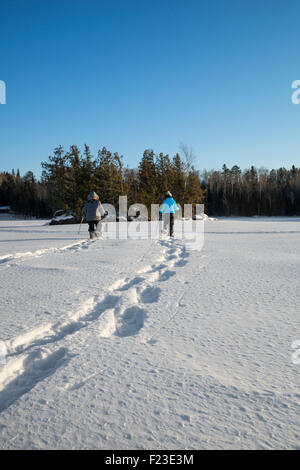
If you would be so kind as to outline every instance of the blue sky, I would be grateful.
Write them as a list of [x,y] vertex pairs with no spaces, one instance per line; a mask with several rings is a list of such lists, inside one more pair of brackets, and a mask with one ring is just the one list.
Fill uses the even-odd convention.
[[7,105],[0,105],[0,171],[20,168],[21,173],[32,169],[38,177],[41,171],[40,162],[48,157],[59,144],[67,148],[74,143],[82,148],[85,142],[90,146],[93,154],[103,145],[124,155],[124,163],[135,168],[145,148],[174,155],[182,142],[193,148],[196,158],[195,164],[198,169],[220,168],[224,162],[230,167],[236,163],[243,168],[253,165],[275,168],[300,164],[300,107],[291,103],[291,83],[300,78],[299,44],[300,34],[299,22],[300,2],[292,0],[218,0],[213,2],[196,0],[8,0],[0,2],[0,79],[7,84]]

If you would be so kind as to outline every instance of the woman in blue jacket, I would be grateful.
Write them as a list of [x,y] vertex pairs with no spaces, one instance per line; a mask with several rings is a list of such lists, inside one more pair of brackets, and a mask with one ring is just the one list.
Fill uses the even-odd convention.
[[170,237],[174,237],[174,230],[175,212],[179,210],[175,200],[173,199],[172,194],[168,191],[163,202],[162,206],[160,210],[160,220],[163,220],[163,227],[166,231],[169,225],[169,233]]

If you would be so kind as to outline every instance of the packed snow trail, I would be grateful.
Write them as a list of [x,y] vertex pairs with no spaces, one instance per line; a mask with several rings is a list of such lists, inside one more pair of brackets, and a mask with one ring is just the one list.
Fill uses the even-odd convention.
[[[152,282],[163,282],[176,272],[167,269],[180,264],[186,256],[184,247],[173,248],[174,243],[158,242],[162,245],[169,246],[170,250],[162,249],[162,255],[158,259],[157,263],[141,268],[142,276],[136,276],[131,279],[120,279],[114,283],[102,297],[96,296],[88,298],[75,313],[71,312],[65,316],[68,318],[53,324],[49,323],[40,326],[6,342],[7,357],[8,361],[4,367],[0,376],[0,389],[2,393],[0,397],[0,406],[4,409],[14,401],[13,396],[18,397],[24,394],[17,391],[18,375],[21,376],[21,391],[27,391],[27,385],[24,389],[24,375],[29,375],[26,368],[24,372],[24,365],[32,356],[31,349],[38,353],[39,358],[43,351],[36,348],[53,343],[57,344],[67,336],[75,334],[79,329],[84,328],[91,322],[96,322],[101,315],[100,337],[109,337],[115,334],[121,337],[134,335],[143,327],[146,310],[137,306],[138,303],[151,303],[157,301],[159,288],[150,288]],[[65,247],[53,252],[65,251]],[[14,358],[21,355],[21,359]],[[29,351],[27,355],[22,354]],[[14,388],[15,392],[11,393]],[[53,355],[49,353],[49,357]]]
[[[101,315],[100,336],[109,337],[115,334],[121,337],[133,335],[143,327],[147,309],[140,308],[137,304],[146,304],[158,301],[160,288],[150,286],[154,281],[163,282],[169,278],[171,272],[168,268],[179,265],[187,255],[184,248],[172,248],[173,242],[170,249],[163,251],[163,255],[158,259],[158,263],[140,269],[144,276],[136,276],[132,279],[119,279],[101,298],[94,296],[85,301],[77,312],[67,314],[67,319],[53,324],[42,325],[12,340],[6,342],[7,357],[15,356],[34,348],[52,343],[58,343],[68,335],[72,335],[80,329],[88,326],[89,322],[97,321]],[[5,380],[9,375],[5,371],[13,370],[12,378],[16,377],[16,369],[12,366],[16,361],[9,361],[4,369]],[[22,365],[19,371],[23,372]],[[27,357],[23,359],[22,364]]]
[[[82,242],[82,246],[64,249],[70,227],[54,227],[50,235],[41,224],[41,241],[48,237],[52,239],[54,251],[0,264],[3,307],[0,320],[1,339],[5,342],[7,351],[6,364],[0,368],[0,447],[13,449],[34,448],[176,449],[213,448],[297,448],[299,441],[299,366],[291,361],[291,344],[300,337],[298,313],[299,297],[299,218],[256,220],[226,219],[205,223],[205,245],[202,251],[188,252],[181,240],[110,240]],[[28,240],[22,240],[23,251],[34,253],[42,246],[31,238],[29,225]],[[14,242],[14,230],[19,231],[18,225],[12,232],[8,253],[20,253],[17,234]],[[38,238],[39,225],[33,226],[34,238]],[[0,234],[7,245],[7,232]],[[60,233],[62,241],[54,242]]]
[[86,239],[81,241],[77,241],[71,244],[58,248],[48,248],[37,250],[33,252],[24,252],[5,255],[0,257],[0,264],[6,263],[10,263],[10,266],[12,261],[21,261],[26,259],[29,257],[38,257],[63,251],[70,250],[77,250],[83,248],[81,247],[86,247],[87,243]]

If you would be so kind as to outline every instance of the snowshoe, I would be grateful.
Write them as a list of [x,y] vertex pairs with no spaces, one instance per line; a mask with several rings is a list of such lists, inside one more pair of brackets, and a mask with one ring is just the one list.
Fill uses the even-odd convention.
[[102,239],[102,235],[101,232],[95,231],[94,232],[90,232],[90,239],[93,240]]

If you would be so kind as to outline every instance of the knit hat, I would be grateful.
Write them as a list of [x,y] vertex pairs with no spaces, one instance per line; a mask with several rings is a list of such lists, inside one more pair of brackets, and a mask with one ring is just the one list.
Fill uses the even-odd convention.
[[172,197],[172,195],[170,191],[167,191],[166,196],[167,197]]
[[95,191],[91,191],[88,196],[88,200],[99,200],[99,197]]

